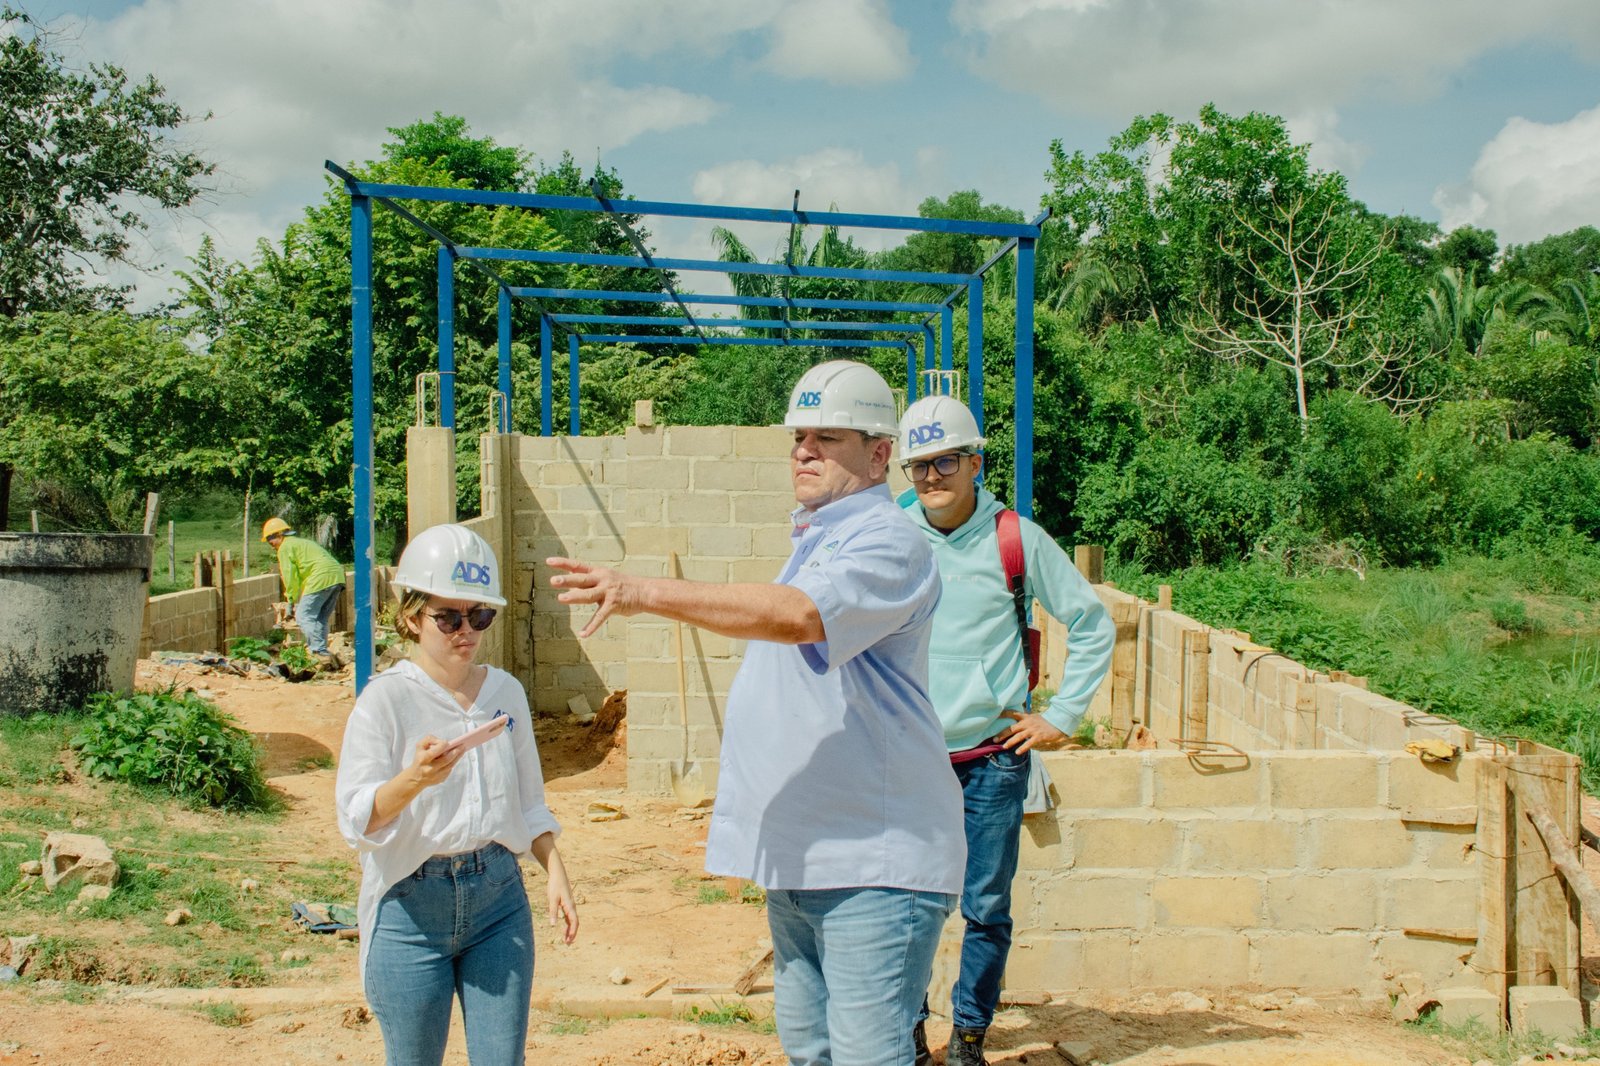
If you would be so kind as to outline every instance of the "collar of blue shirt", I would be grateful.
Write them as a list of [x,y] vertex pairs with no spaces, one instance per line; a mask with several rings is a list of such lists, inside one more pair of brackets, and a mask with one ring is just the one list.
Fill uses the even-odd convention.
[[840,522],[860,513],[877,502],[894,502],[886,482],[864,489],[838,500],[833,501],[814,511],[801,507],[791,512],[791,519],[797,532],[813,526],[823,527]]

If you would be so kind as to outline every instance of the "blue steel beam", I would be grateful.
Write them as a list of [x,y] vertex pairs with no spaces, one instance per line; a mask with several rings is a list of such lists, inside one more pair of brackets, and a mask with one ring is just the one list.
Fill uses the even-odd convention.
[[984,419],[983,404],[983,333],[984,283],[981,277],[969,281],[967,305],[968,352],[967,361],[968,407],[974,418],[981,436],[983,432]]
[[1032,518],[1033,496],[1034,338],[1034,268],[1035,242],[1030,239],[1021,239],[1017,248],[1015,351],[1015,500],[1012,508],[1024,517]]
[[786,341],[779,337],[757,337],[753,338],[710,336],[703,340],[699,337],[579,333],[578,338],[585,343],[629,343],[641,345],[663,344],[670,345],[720,345],[766,347],[823,348],[898,348],[909,347],[905,341],[893,340],[863,340],[821,339]]
[[546,437],[553,435],[553,424],[552,339],[552,324],[549,314],[540,314],[540,379],[541,383],[540,426],[540,435]]
[[580,376],[579,371],[579,350],[580,342],[577,334],[569,332],[568,365],[569,417],[569,435],[580,436],[580,418],[579,395]]
[[[686,293],[681,295],[684,302],[711,305],[735,306],[788,307],[809,309],[854,310],[919,313],[939,311],[941,304],[920,302],[794,298]],[[666,303],[672,300],[665,293],[624,290],[592,290],[536,287],[511,287],[511,295],[520,298],[568,299],[600,300],[612,302]]]
[[[1003,245],[973,272],[973,276],[981,278],[995,265],[1018,246],[1018,239],[1014,237]],[[941,306],[950,306],[963,294],[962,287],[955,287],[941,301]],[[1051,217],[1052,209],[1046,208],[1029,224],[1037,229],[1042,228],[1043,223]]]
[[964,284],[971,276],[966,274],[848,268],[814,267],[708,260],[659,258],[648,260],[635,256],[479,247],[461,247],[456,250],[462,258],[598,266],[772,276],[786,276],[871,281],[887,281],[929,284]]
[[[909,323],[887,322],[849,322],[761,319],[704,319],[703,325],[715,327],[762,328],[766,329],[789,328],[834,331],[922,332],[924,327]],[[608,324],[639,326],[668,326],[685,324],[682,319],[670,317],[587,314],[551,314],[550,318],[557,323],[590,324]]]
[[454,291],[453,282],[454,256],[449,245],[440,245],[437,250],[437,332],[438,342],[437,365],[439,375],[440,423],[443,428],[454,428],[454,382],[455,370],[454,347]]
[[626,220],[616,215],[614,201],[604,196],[598,177],[590,177],[590,188],[596,200],[607,213],[613,214],[617,223],[634,248],[637,256],[656,269],[662,288],[677,304],[692,328],[703,336],[703,333],[685,303],[679,296],[666,271],[654,266],[654,257]]
[[[1020,224],[839,212],[820,212],[631,200],[621,201],[629,214],[738,221],[962,234],[991,237],[1038,237],[1039,227]],[[324,167],[345,182],[353,194],[375,197],[492,206],[510,206],[541,210],[567,210],[601,213],[608,209],[593,198],[363,182],[329,160]]]
[[498,290],[498,336],[498,374],[499,390],[505,397],[506,432],[510,431],[512,403],[512,323],[511,319],[512,299],[509,290],[502,286]]
[[372,206],[368,197],[352,194],[351,225],[353,509],[354,573],[355,645],[355,686],[358,694],[373,673],[375,644],[373,590],[375,493],[374,488],[372,286]]
[[942,370],[949,371],[953,369],[953,308],[948,304],[941,310],[941,339],[940,350]]

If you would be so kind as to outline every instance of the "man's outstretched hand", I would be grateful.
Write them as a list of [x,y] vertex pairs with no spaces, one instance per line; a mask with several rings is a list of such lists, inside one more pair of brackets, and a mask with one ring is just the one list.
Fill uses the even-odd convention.
[[592,635],[613,614],[630,616],[642,610],[639,579],[605,567],[595,566],[567,557],[549,557],[545,562],[555,570],[562,571],[551,578],[551,587],[562,590],[557,600],[564,604],[596,604],[596,611],[577,636],[582,639]]

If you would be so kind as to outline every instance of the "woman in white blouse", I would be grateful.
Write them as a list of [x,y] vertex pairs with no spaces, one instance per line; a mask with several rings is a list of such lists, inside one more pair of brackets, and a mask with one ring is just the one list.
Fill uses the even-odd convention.
[[573,943],[579,925],[571,887],[554,839],[561,829],[547,806],[526,694],[513,676],[474,662],[481,637],[503,604],[497,562],[486,541],[460,525],[441,525],[422,532],[406,547],[392,583],[402,591],[396,630],[416,643],[416,655],[372,679],[357,701],[345,731],[336,787],[340,831],[361,855],[363,875],[358,908],[363,982],[368,1000],[381,1025],[389,1066],[433,1066],[443,1060],[454,997],[461,999],[469,1060],[476,1066],[523,1063],[534,960],[531,914],[517,856],[529,852],[546,869],[549,921],[562,921],[564,942]]

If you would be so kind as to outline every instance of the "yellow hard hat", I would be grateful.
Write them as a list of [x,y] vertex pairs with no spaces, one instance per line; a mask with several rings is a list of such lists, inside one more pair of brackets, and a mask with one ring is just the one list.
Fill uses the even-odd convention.
[[263,525],[261,539],[265,542],[275,535],[288,533],[292,531],[288,523],[278,517],[274,517],[267,520]]

